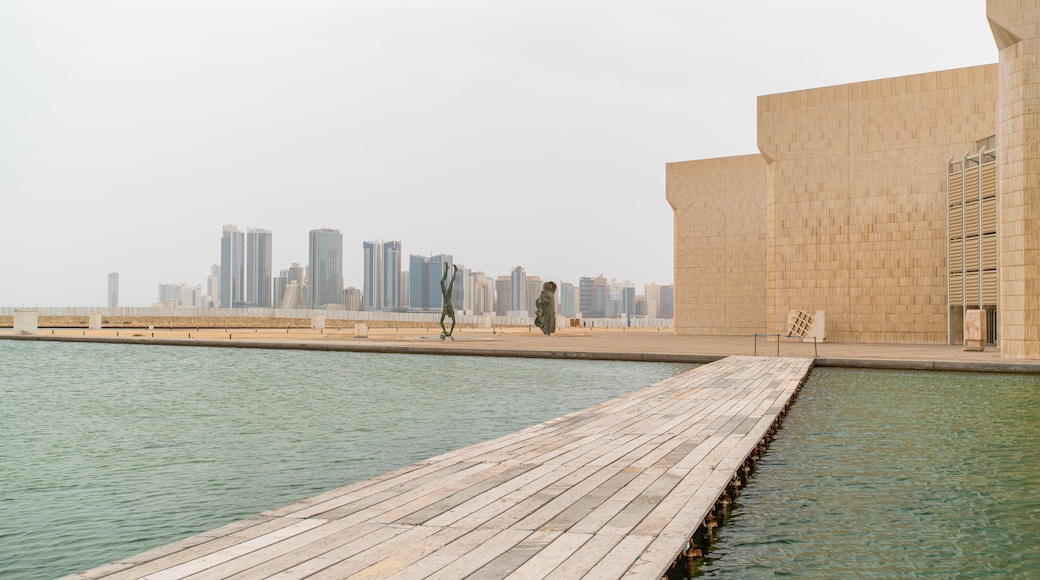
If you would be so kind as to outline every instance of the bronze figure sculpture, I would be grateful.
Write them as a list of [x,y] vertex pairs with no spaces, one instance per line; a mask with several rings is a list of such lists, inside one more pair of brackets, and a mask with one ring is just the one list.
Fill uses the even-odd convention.
[[546,281],[543,285],[542,292],[535,302],[536,310],[535,324],[541,329],[544,334],[548,336],[555,332],[556,328],[554,296],[558,285],[551,281]]
[[[451,302],[453,289],[458,270],[457,266],[453,264],[451,267],[453,271],[450,282],[446,286],[445,283],[447,279],[449,267],[445,263],[445,268],[440,283],[442,294],[442,313],[440,319],[440,323],[442,332],[440,337],[442,341],[449,337],[454,341],[452,336],[456,323],[456,314],[453,306]],[[447,316],[451,316],[451,330],[446,330],[444,321]]]

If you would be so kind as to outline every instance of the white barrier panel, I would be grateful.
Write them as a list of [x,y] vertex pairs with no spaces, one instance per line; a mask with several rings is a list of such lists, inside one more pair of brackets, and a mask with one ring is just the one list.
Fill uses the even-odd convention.
[[34,335],[38,334],[38,312],[34,310],[15,310],[13,313],[14,322],[13,327],[15,335]]
[[326,314],[316,314],[311,316],[311,329],[315,329],[322,330],[325,328],[326,320]]
[[89,330],[100,330],[102,327],[102,314],[99,312],[92,312],[89,316]]

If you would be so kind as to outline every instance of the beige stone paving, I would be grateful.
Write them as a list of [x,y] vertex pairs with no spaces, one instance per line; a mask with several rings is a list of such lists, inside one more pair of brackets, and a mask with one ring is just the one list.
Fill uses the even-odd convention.
[[[704,356],[749,355],[756,353],[756,338],[752,336],[724,336],[678,335],[669,330],[645,329],[629,330],[564,328],[551,337],[544,336],[536,328],[530,331],[525,328],[456,329],[456,342],[440,342],[438,327],[425,329],[369,329],[367,338],[355,338],[353,329],[327,329],[323,331],[307,329],[228,329],[127,330],[121,329],[85,330],[81,329],[41,329],[40,336],[70,339],[88,338],[103,339],[128,339],[146,342],[173,340],[228,341],[282,345],[290,349],[295,346],[325,344],[355,349],[446,351],[456,350],[499,351],[504,354],[521,354],[531,352],[705,355]],[[964,351],[961,346],[851,343],[822,343],[815,345],[783,339],[779,343],[779,356],[816,356],[829,359],[847,359],[913,361],[945,361],[950,362],[1022,365],[1022,360],[1002,359],[999,348],[991,347],[982,352]],[[761,336],[757,338],[757,354],[771,357],[777,354],[777,342]],[[0,338],[11,336],[12,330],[0,330]]]

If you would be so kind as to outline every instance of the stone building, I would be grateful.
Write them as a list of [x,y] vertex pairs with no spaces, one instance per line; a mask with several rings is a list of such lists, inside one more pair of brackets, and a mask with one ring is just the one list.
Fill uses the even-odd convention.
[[999,343],[1003,357],[1040,358],[1040,113],[1040,2],[988,0],[987,15],[999,52],[1000,63],[758,97],[758,154],[672,163],[666,165],[666,195],[675,217],[675,324],[678,334],[723,334],[784,333],[791,310],[825,311],[827,338],[836,341],[907,343],[960,343],[964,309],[984,309],[991,324],[990,341]]

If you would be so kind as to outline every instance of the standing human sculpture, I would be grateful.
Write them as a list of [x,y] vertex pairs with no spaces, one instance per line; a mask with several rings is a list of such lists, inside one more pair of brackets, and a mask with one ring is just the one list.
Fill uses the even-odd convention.
[[[446,263],[445,268],[440,283],[442,294],[442,313],[440,319],[440,324],[442,329],[441,340],[449,338],[453,341],[452,334],[456,324],[456,314],[452,302],[452,294],[458,270],[457,266],[452,263],[451,268],[453,269],[450,282],[446,285],[449,267]],[[444,321],[447,316],[451,316],[451,326],[450,330],[446,329]]]
[[555,293],[558,285],[551,281],[546,281],[543,285],[542,292],[535,302],[536,310],[535,324],[540,328],[545,335],[549,336],[556,330],[555,309]]

